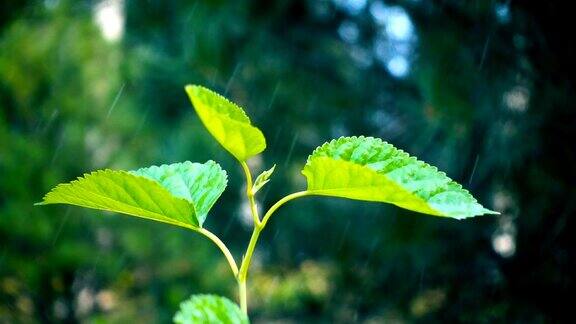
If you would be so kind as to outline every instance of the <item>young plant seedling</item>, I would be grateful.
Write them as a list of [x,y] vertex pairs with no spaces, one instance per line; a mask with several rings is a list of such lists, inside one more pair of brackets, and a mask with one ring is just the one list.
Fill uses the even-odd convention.
[[274,213],[287,202],[304,196],[328,196],[387,203],[424,214],[461,219],[486,214],[498,214],[481,206],[468,191],[432,166],[420,161],[381,139],[370,137],[343,137],[330,141],[315,149],[308,159],[302,171],[308,183],[305,190],[289,194],[275,203],[260,217],[255,201],[255,195],[269,180],[276,166],[259,175],[254,182],[246,160],[264,151],[267,143],[262,132],[253,125],[243,109],[213,91],[200,86],[188,85],[185,89],[201,121],[217,141],[238,160],[246,176],[246,196],[250,206],[253,219],[253,231],[246,251],[239,267],[226,245],[214,234],[202,226],[211,208],[227,186],[227,173],[214,161],[199,163],[186,162],[142,168],[134,171],[106,170],[95,171],[68,183],[58,185],[48,193],[38,205],[57,204],[68,204],[126,214],[183,227],[203,235],[213,242],[223,253],[237,282],[240,307],[225,297],[210,295],[195,295],[183,303],[174,318],[176,323],[248,323],[247,279],[251,261],[260,235]]

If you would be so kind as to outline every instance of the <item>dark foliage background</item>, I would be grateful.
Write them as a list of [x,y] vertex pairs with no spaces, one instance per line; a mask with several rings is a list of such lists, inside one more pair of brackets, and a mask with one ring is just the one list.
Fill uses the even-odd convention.
[[264,209],[283,196],[306,186],[299,172],[308,154],[321,143],[344,134],[378,136],[433,164],[470,189],[484,205],[502,212],[502,216],[477,218],[459,222],[420,215],[384,205],[334,199],[307,198],[282,208],[262,237],[248,283],[253,322],[474,322],[569,322],[575,281],[574,229],[576,164],[574,90],[574,37],[570,36],[572,12],[563,2],[371,0],[265,1],[69,1],[65,0],[7,1],[0,3],[0,323],[41,322],[169,322],[181,301],[193,293],[208,292],[235,298],[235,283],[217,249],[209,242],[186,230],[106,213],[65,206],[32,207],[53,186],[98,168],[132,169],[143,166],[187,160],[220,162],[230,175],[230,184],[205,225],[222,237],[239,259],[251,229],[245,217],[241,171],[235,161],[212,140],[193,112],[182,87],[192,82],[213,88],[243,106],[268,138],[268,149],[250,163],[255,173],[277,163],[276,175],[258,198]]

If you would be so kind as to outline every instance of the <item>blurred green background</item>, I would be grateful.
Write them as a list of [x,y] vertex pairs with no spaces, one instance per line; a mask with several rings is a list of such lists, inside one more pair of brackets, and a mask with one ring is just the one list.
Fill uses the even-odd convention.
[[250,314],[255,323],[508,322],[537,323],[571,321],[575,279],[576,150],[571,139],[576,133],[574,97],[575,38],[569,34],[573,12],[559,1],[353,0],[122,1],[8,0],[0,3],[0,323],[68,322],[109,323],[169,322],[181,301],[194,293],[217,293],[236,300],[236,285],[222,256],[209,241],[185,229],[101,212],[66,206],[32,207],[51,187],[98,168],[128,169],[187,160],[220,162],[230,175],[229,186],[209,216],[205,226],[222,237],[238,259],[246,246],[251,228],[243,195],[243,178],[238,164],[210,136],[196,117],[182,87],[189,83],[201,84],[220,92],[244,107],[269,140],[267,151],[249,162],[255,173],[277,163],[274,178],[257,198],[264,209],[284,195],[304,188],[306,182],[300,172],[308,154],[322,142],[344,135],[378,136],[436,166],[469,189],[486,206],[503,214],[458,221],[420,215],[382,204],[335,199],[307,198],[290,203],[275,216],[260,240],[249,279]]

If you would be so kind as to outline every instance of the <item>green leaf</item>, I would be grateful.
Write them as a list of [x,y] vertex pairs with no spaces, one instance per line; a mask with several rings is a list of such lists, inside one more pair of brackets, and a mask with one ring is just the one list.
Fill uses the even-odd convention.
[[186,161],[169,165],[154,166],[133,171],[100,170],[85,175],[72,182],[59,185],[50,191],[38,205],[55,204],[70,204],[90,208],[115,212],[171,224],[188,228],[197,228],[202,226],[209,210],[224,190],[227,184],[227,175],[216,162],[210,161],[203,164]]
[[256,194],[263,186],[269,182],[269,177],[271,176],[275,169],[276,165],[274,164],[271,168],[267,170],[262,172],[256,179],[252,188],[252,194]]
[[204,87],[193,85],[187,85],[185,89],[196,111],[204,125],[217,141],[228,151],[240,161],[245,161],[249,158],[262,152],[266,147],[266,141],[262,132],[257,128],[252,125],[250,120],[242,108],[226,99],[222,96]]
[[310,156],[302,172],[307,177],[308,191],[313,194],[361,200],[390,203],[403,208],[427,214],[461,219],[484,214],[496,214],[498,213],[484,208],[473,198],[471,194],[436,168],[418,160],[388,143],[376,138],[362,137],[342,137],[318,147]]
[[221,169],[219,164],[210,160],[203,164],[199,163],[193,163],[189,161],[167,165],[157,166],[153,166],[132,171],[130,173],[151,179],[159,183],[171,193],[175,196],[186,200],[191,203],[194,207],[199,224],[201,227],[206,218],[209,211],[225,189],[227,185],[227,175],[225,171]]
[[235,303],[224,297],[213,295],[200,294],[202,295],[194,295],[189,299],[180,304],[180,309],[175,315],[173,321],[178,324],[187,324],[206,323],[215,324],[219,323],[228,324],[248,324],[249,322],[248,318]]

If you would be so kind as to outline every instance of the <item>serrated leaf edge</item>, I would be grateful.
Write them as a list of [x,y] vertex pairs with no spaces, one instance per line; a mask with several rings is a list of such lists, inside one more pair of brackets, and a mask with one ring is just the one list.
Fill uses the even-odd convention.
[[[220,164],[215,161],[210,159],[203,163],[187,161],[171,163],[164,163],[160,165],[153,165],[146,167],[142,167],[135,170],[125,171],[133,175],[138,177],[142,177],[148,180],[150,180],[158,184],[167,190],[160,182],[155,179],[133,173],[133,172],[137,172],[143,169],[147,169],[155,167],[156,168],[161,168],[168,167],[174,164],[180,163],[181,164],[188,162],[195,164],[215,166],[224,174],[224,187],[227,188],[228,184],[228,174],[226,170],[222,168]],[[184,198],[178,197],[167,191],[174,197],[179,199],[183,199],[191,203],[195,213],[196,213],[196,209],[193,202],[188,200]],[[216,199],[212,205],[211,204],[209,210],[215,204],[217,200]]]
[[[431,168],[434,171],[445,177],[457,186],[457,189],[462,190],[464,195],[472,201],[472,202],[482,206],[484,214],[488,214],[499,215],[500,213],[496,211],[490,210],[484,207],[473,197],[471,193],[460,184],[448,176],[445,172],[438,170],[438,168],[425,162],[420,160],[401,149],[379,138],[361,135],[359,136],[342,136],[336,139],[333,139],[324,143],[316,148],[308,157],[305,165],[301,172],[304,176],[308,177],[305,172],[306,168],[312,161],[320,151],[325,150],[330,145],[337,144],[351,140],[374,140],[384,145],[391,145],[404,157],[408,158],[417,163],[419,167]],[[457,219],[464,219],[479,216],[482,214],[465,217],[451,217]],[[314,190],[309,190],[312,194],[328,196],[325,194],[321,194]],[[427,204],[429,203],[420,197],[413,195],[418,199]],[[435,216],[442,216],[443,218],[442,212],[430,207],[430,208],[440,213]],[[350,163],[356,165],[360,165],[350,161],[341,160],[344,162]],[[375,171],[378,175],[386,177],[386,175],[378,173]],[[326,191],[330,190],[321,190]]]
[[[42,201],[34,204],[36,206],[55,204],[61,204],[63,203],[51,202],[46,202],[46,199],[52,194],[56,194],[56,191],[61,188],[70,186],[83,180],[88,180],[87,177],[96,176],[103,173],[107,174],[112,172],[121,173],[131,176],[141,178],[149,182],[154,185],[157,185],[169,195],[176,199],[181,200],[189,204],[194,212],[193,219],[194,220],[196,213],[195,206],[185,199],[175,196],[159,183],[158,182],[147,177],[136,175],[124,170],[103,169],[86,173],[69,182],[59,184],[43,196]],[[130,205],[121,202],[115,201],[116,203],[157,215],[159,216],[159,219],[118,211],[111,210],[96,203],[93,204],[101,207],[96,210],[101,210],[128,215],[144,219],[161,222],[186,228],[195,230],[202,227],[198,224],[195,226],[191,224],[180,222],[172,219],[163,214],[161,214]],[[103,199],[110,200],[109,198],[93,192],[90,193]],[[73,205],[86,208],[97,209],[73,203],[64,203],[69,205]],[[60,192],[57,194],[62,194],[66,196],[71,196],[65,193]]]

